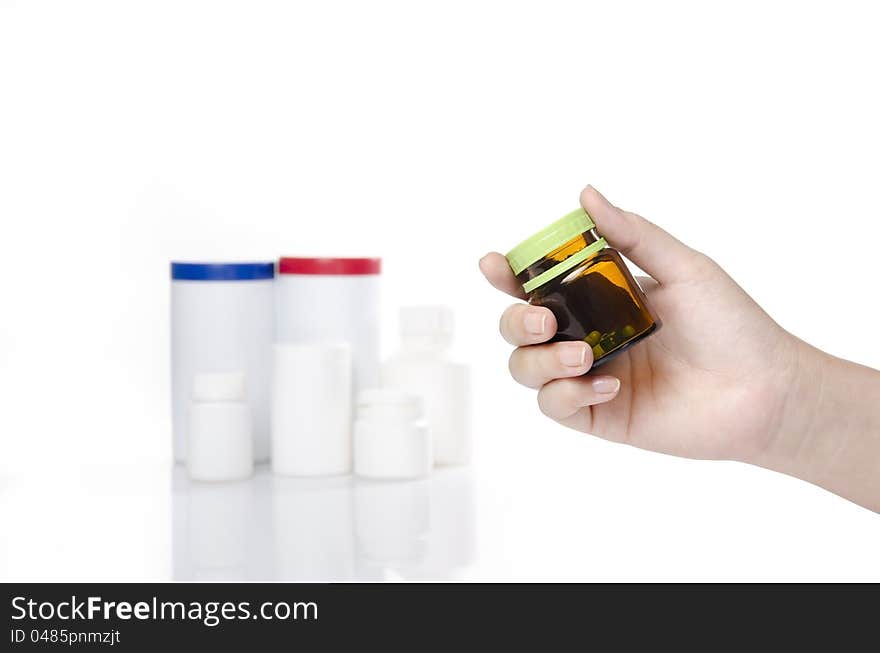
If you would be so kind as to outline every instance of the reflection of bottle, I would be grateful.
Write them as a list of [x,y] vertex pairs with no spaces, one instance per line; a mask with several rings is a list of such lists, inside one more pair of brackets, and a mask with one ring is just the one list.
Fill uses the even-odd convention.
[[440,306],[402,307],[400,314],[401,346],[399,352],[386,363],[382,372],[383,385],[414,393],[422,397],[432,438],[434,462],[439,465],[466,464],[470,457],[470,378],[467,366],[450,362],[448,352],[452,339],[453,328],[451,309]]
[[252,479],[248,481],[252,488],[252,502],[249,512],[248,553],[248,564],[247,579],[253,581],[261,581],[274,580],[275,576],[273,551],[275,535],[273,513],[273,477],[269,471],[268,466],[260,466]]
[[209,483],[189,482],[186,488],[186,539],[188,546],[188,558],[193,580],[243,580],[247,578],[248,557],[249,517],[252,505],[252,484],[248,482],[222,483]]
[[189,533],[188,498],[188,487],[190,483],[184,465],[175,465],[172,471],[171,488],[172,510],[172,580],[187,580],[192,579],[192,563],[190,555]]
[[267,487],[269,478],[264,469],[259,469],[254,477],[248,480],[229,483],[204,483],[190,480],[183,466],[177,465],[172,472],[172,522],[173,580],[272,580],[271,555],[267,555],[266,548],[271,545],[272,535],[270,512],[271,487]]
[[367,562],[383,565],[414,564],[420,562],[425,554],[425,541],[429,527],[429,480],[417,480],[393,482],[357,479],[354,492],[355,526],[358,557]]
[[343,476],[331,477],[299,478],[274,476],[272,480],[272,491],[275,576],[277,580],[327,582],[352,580],[354,576],[354,542],[352,504],[352,478]]
[[407,564],[399,570],[402,577],[411,580],[438,580],[454,578],[457,573],[473,563],[476,550],[476,523],[474,489],[471,471],[467,468],[449,468],[436,470],[428,483],[430,512],[429,526],[424,544],[424,554],[417,564]]

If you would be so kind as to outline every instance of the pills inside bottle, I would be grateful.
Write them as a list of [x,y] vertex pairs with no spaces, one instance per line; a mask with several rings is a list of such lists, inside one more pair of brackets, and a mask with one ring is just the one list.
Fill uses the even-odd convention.
[[557,332],[551,342],[583,340],[593,349],[594,367],[600,365],[660,328],[661,322],[649,306],[646,296],[628,269],[620,254],[597,233],[592,218],[581,208],[567,215],[518,245],[507,254],[508,263],[527,295],[530,304],[545,307],[552,311],[557,320]]

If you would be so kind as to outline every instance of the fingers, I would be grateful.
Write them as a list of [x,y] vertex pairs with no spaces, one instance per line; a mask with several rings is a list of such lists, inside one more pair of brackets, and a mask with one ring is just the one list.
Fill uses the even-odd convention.
[[[592,186],[588,186],[581,192],[581,205],[596,222],[598,230],[613,245],[660,283],[670,283],[693,277],[696,273],[694,267],[700,260],[700,253],[692,249],[655,224],[634,213],[624,211],[613,205]],[[490,252],[479,261],[480,271],[494,287],[512,296],[523,299],[526,295],[512,273],[505,257],[498,252]]]
[[490,252],[481,259],[479,263],[480,270],[489,282],[494,287],[516,298],[525,299],[526,295],[523,291],[521,285],[514,276],[506,259],[502,254],[495,252]]
[[515,346],[531,345],[545,342],[555,335],[557,328],[556,318],[549,309],[525,304],[514,304],[506,309],[502,315],[499,328],[501,334],[507,342]]
[[561,342],[538,346],[517,348],[511,355],[509,361],[509,371],[517,382],[528,387],[537,389],[555,379],[582,376],[590,369],[593,361],[592,349],[582,341],[573,342]]
[[624,211],[614,206],[592,186],[587,186],[581,193],[580,200],[583,207],[596,223],[599,233],[606,237],[611,245],[618,249],[661,284],[682,280],[694,275],[693,266],[700,254],[684,244],[656,225],[636,214]]
[[[570,424],[571,418],[578,414],[584,407],[598,405],[614,399],[618,395],[620,388],[620,380],[612,376],[589,376],[591,377],[558,379],[548,383],[542,387],[538,394],[538,404],[543,413],[554,420]],[[589,425],[585,425],[588,431]]]

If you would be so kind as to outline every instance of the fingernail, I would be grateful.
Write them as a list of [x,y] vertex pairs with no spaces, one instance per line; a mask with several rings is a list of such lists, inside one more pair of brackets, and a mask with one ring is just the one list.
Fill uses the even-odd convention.
[[531,311],[526,313],[524,320],[525,327],[528,333],[535,335],[541,335],[544,333],[546,324],[546,312],[542,311]]
[[592,380],[592,389],[598,394],[613,394],[617,393],[620,387],[620,383],[619,379],[612,377],[602,377]]
[[585,366],[587,348],[586,343],[567,343],[560,347],[559,357],[562,364],[571,367],[581,367]]

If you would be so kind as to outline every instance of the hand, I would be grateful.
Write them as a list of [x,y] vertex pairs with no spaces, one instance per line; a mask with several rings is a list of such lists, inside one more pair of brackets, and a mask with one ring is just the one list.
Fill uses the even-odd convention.
[[[546,415],[570,428],[639,447],[685,457],[737,459],[754,462],[768,457],[789,424],[789,390],[798,383],[802,343],[780,327],[710,258],[688,247],[646,219],[613,206],[596,190],[588,186],[581,194],[581,203],[607,241],[653,277],[639,280],[663,326],[657,333],[628,349],[602,367],[600,372],[585,375],[592,362],[592,349],[583,342],[544,343],[555,335],[557,321],[548,309],[521,303],[509,307],[501,317],[500,330],[506,340],[517,347],[510,357],[509,369],[516,382],[538,390],[538,405]],[[489,253],[480,262],[480,269],[493,286],[520,299],[526,298],[502,254]]]

